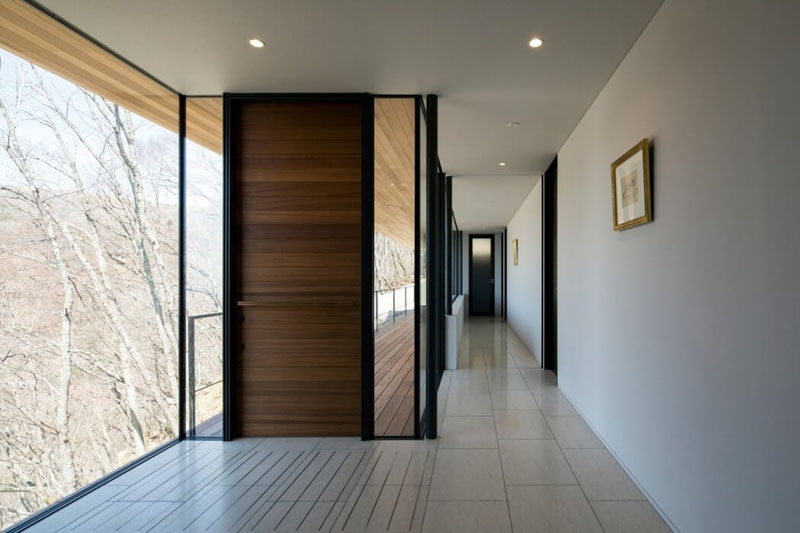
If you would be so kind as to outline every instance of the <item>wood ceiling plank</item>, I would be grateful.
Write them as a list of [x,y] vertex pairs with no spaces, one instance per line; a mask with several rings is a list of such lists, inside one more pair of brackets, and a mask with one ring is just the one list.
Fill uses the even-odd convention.
[[410,248],[414,248],[415,221],[414,216],[415,192],[415,104],[414,98],[375,98],[375,231],[383,234],[402,243]]

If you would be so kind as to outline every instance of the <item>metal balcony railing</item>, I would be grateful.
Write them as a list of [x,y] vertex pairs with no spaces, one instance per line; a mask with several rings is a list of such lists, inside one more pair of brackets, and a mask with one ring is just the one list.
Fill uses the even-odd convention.
[[212,313],[188,316],[187,321],[187,387],[188,391],[187,406],[188,413],[187,436],[194,437],[196,428],[196,393],[199,391],[220,383],[221,379],[212,383],[206,384],[199,389],[196,389],[195,360],[195,341],[196,321],[221,316],[222,312]]
[[382,327],[395,321],[398,316],[403,316],[414,310],[414,284],[409,284],[399,288],[381,291],[374,291],[374,309],[373,313],[374,321],[374,330],[377,331]]

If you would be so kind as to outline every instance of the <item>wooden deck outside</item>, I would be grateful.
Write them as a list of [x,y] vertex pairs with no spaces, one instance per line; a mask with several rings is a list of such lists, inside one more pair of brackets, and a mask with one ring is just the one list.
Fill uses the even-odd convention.
[[414,432],[414,314],[411,312],[405,316],[400,317],[393,323],[382,327],[375,335],[375,374],[374,378],[375,388],[374,392],[375,406],[375,436],[413,436]]
[[223,424],[222,413],[218,413],[218,414],[203,422],[196,425],[195,436],[200,437],[222,437],[223,433]]

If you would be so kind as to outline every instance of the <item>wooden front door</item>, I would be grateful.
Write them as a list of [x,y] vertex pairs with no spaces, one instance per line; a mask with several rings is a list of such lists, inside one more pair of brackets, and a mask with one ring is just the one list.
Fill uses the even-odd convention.
[[361,435],[362,167],[362,100],[282,99],[233,99],[229,105],[231,220],[231,285],[239,316],[233,320],[232,386],[233,436],[286,436]]

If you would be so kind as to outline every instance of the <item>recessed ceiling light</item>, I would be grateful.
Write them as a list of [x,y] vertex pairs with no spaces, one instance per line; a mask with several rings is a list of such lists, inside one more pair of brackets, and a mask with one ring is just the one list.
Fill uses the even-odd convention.
[[248,42],[252,47],[257,48],[262,48],[266,45],[264,43],[261,39],[255,38],[251,38]]
[[497,164],[502,167],[503,167],[507,166],[507,162],[503,161],[502,161]]
[[510,128],[516,128],[520,126],[520,123],[515,121],[511,121],[513,122],[510,122],[506,125]]
[[543,44],[543,40],[539,37],[538,36],[534,36],[529,42],[529,46],[532,48],[538,48],[542,46]]

